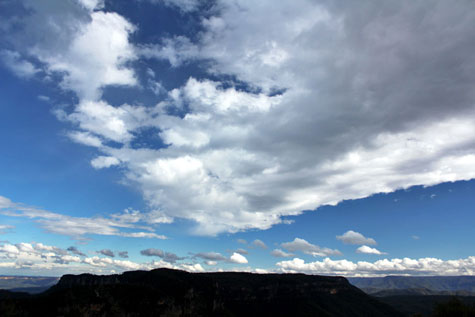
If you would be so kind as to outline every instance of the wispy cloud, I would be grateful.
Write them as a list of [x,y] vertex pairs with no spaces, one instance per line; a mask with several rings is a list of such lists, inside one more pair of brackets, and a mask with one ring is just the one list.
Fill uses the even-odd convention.
[[[85,239],[91,235],[109,235],[139,238],[147,238],[166,239],[165,236],[154,233],[152,227],[136,224],[142,217],[135,211],[133,221],[128,210],[121,214],[114,214],[107,217],[94,217],[90,218],[84,217],[76,217],[64,215],[33,207],[13,202],[7,198],[0,196],[0,214],[12,217],[21,217],[33,219],[43,228],[49,232],[68,236],[80,240]],[[129,232],[120,229],[146,229],[148,232],[139,231]]]

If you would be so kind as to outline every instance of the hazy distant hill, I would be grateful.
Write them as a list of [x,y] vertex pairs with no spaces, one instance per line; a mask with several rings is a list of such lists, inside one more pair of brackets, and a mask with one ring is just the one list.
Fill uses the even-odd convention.
[[[390,305],[407,316],[420,316],[425,317],[434,316],[434,312],[438,304],[447,304],[455,298],[454,296],[448,296],[416,295],[411,296],[388,296],[379,298],[381,301]],[[471,313],[454,313],[456,312],[438,315],[435,316],[466,317],[471,317],[475,316],[475,296],[458,296],[456,299],[471,309]]]
[[421,277],[399,276],[389,276],[385,277],[365,278],[347,278],[351,283],[369,294],[376,296],[413,295],[459,295],[464,296],[475,295],[475,276],[433,276]]
[[7,290],[19,292],[35,293],[39,293],[44,291],[54,285],[59,281],[59,277],[49,277],[27,276],[0,276],[0,290]]
[[189,273],[182,271],[163,269],[150,271],[141,271],[127,272],[121,275],[97,276],[88,274],[63,276],[58,284],[42,294],[15,297],[7,293],[0,301],[0,316],[55,316],[59,315],[100,316],[262,316],[402,316],[399,312],[369,296],[352,285],[344,277],[331,277],[296,274],[207,273]]

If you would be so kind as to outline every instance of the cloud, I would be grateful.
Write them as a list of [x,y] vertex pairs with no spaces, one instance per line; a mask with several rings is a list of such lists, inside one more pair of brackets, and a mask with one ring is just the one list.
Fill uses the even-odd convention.
[[199,7],[200,3],[200,1],[196,0],[148,0],[152,3],[157,4],[162,4],[171,7],[177,8],[186,13],[188,13],[194,11]]
[[95,147],[101,147],[102,143],[101,139],[88,132],[73,131],[69,133],[68,132],[68,137],[75,142],[85,145]]
[[91,11],[98,9],[103,9],[104,7],[104,1],[106,0],[77,0],[82,6]]
[[99,251],[96,251],[100,254],[110,257],[115,257],[115,255],[113,251],[109,249],[103,249]]
[[[283,222],[282,217],[296,215],[320,206],[417,185],[432,185],[444,182],[475,178],[475,154],[472,137],[475,133],[474,66],[472,32],[475,26],[475,5],[468,0],[455,7],[443,1],[426,2],[415,7],[410,0],[393,3],[364,1],[360,5],[298,0],[292,4],[267,0],[257,2],[237,0],[231,3],[217,2],[217,10],[200,17],[202,31],[194,40],[181,33],[152,43],[131,44],[129,37],[137,28],[117,13],[93,11],[99,2],[82,0],[82,6],[68,2],[59,7],[40,5],[33,1],[24,2],[33,13],[20,21],[31,38],[27,44],[15,39],[26,38],[16,33],[5,37],[20,54],[40,60],[48,73],[61,74],[61,88],[74,91],[80,100],[74,109],[64,113],[63,119],[75,124],[74,130],[85,134],[72,140],[97,147],[98,155],[119,160],[125,179],[139,189],[149,207],[160,212],[166,219],[181,218],[196,222],[195,234],[208,235],[254,229],[266,229]],[[131,62],[139,58],[168,60],[174,68],[187,63],[207,61],[207,72],[171,90],[158,106],[112,105],[100,99],[102,88],[110,85],[131,87],[139,85]],[[144,129],[154,129],[167,146],[159,149],[131,146]],[[174,3],[190,13],[196,1],[182,1]],[[112,141],[120,143],[113,147],[99,145]]]
[[74,246],[72,246],[66,249],[66,250],[74,254],[81,256],[86,256],[86,254],[85,254],[79,250]]
[[96,169],[108,168],[115,165],[119,165],[121,163],[120,162],[117,158],[109,156],[101,156],[97,157],[91,161],[91,165]]
[[7,225],[0,225],[0,234],[2,234],[9,230],[9,229],[13,229],[14,227],[15,226]]
[[[171,92],[167,107],[191,105],[185,117],[161,116],[157,123],[162,129],[161,138],[171,146],[159,153],[170,155],[165,159],[150,159],[142,169],[131,168],[149,203],[172,211],[169,216],[190,218],[201,224],[197,232],[211,234],[255,228],[264,229],[281,222],[281,216],[292,215],[326,204],[335,204],[344,199],[354,199],[420,184],[429,185],[475,177],[473,143],[473,91],[470,84],[475,78],[452,64],[453,52],[461,52],[456,58],[469,65],[475,65],[471,55],[472,3],[455,8],[441,2],[427,3],[417,9],[404,0],[395,5],[365,2],[363,18],[359,6],[343,6],[301,1],[294,5],[237,1],[222,8],[217,15],[203,19],[204,31],[198,44],[183,37],[175,37],[144,48],[142,53],[151,58],[167,59],[175,67],[187,61],[205,59],[213,61],[210,73],[232,75],[247,84],[248,90],[224,89],[218,81],[191,79],[182,87]],[[191,166],[186,182],[177,175],[184,164]],[[163,173],[178,176],[166,182],[151,182]],[[444,44],[439,51],[429,47],[440,47],[440,34],[444,34]],[[179,206],[185,197],[191,197],[186,206]],[[429,17],[420,28],[421,16]],[[460,80],[461,70],[468,78]],[[446,78],[443,83],[432,78]]]
[[[76,32],[71,34],[72,38],[69,46],[60,51],[53,51],[47,47],[35,47],[30,51],[46,65],[49,71],[63,74],[62,87],[72,90],[82,99],[95,100],[100,96],[100,89],[107,85],[117,85],[134,86],[137,82],[133,71],[125,66],[126,62],[136,59],[133,47],[128,40],[129,34],[135,31],[135,27],[120,15],[110,12],[95,11],[90,13],[90,21],[80,24]],[[54,22],[55,16],[49,16]],[[90,1],[82,1],[85,3]]]
[[124,258],[126,258],[130,257],[128,255],[128,251],[119,251],[118,254],[119,257]]
[[371,254],[382,255],[387,253],[383,252],[382,252],[375,248],[370,247],[365,245],[362,245],[356,249],[356,253]]
[[227,261],[227,258],[221,254],[216,252],[202,252],[194,255],[193,254],[193,258],[200,258],[209,261],[217,262],[218,261]]
[[375,245],[377,244],[375,240],[371,238],[367,238],[362,235],[361,233],[350,230],[341,235],[342,236],[336,236],[336,238],[346,244],[359,245],[365,244],[370,245]]
[[291,253],[288,253],[280,249],[274,249],[271,253],[272,256],[277,257],[290,257],[295,255]]
[[301,238],[296,238],[291,242],[282,243],[281,246],[285,249],[292,252],[302,252],[314,256],[321,256],[338,255],[342,255],[340,251],[327,248],[322,248],[316,245],[314,245]]
[[262,249],[267,249],[267,245],[262,241],[258,239],[257,239],[252,242],[253,247],[254,246]]
[[[58,274],[91,272],[97,274],[109,274],[131,270],[150,270],[156,268],[162,267],[185,270],[195,272],[203,271],[201,265],[185,263],[175,265],[161,260],[141,263],[125,260],[119,260],[108,257],[87,257],[75,247],[71,247],[65,250],[55,246],[47,245],[40,243],[30,243],[23,242],[15,244],[7,243],[0,244],[0,267],[6,269],[23,270],[29,274],[45,275],[53,270]],[[118,254],[122,257],[127,254],[127,251],[123,251]],[[68,254],[68,251],[75,254],[75,256]]]
[[374,262],[367,262],[363,261],[355,262],[344,260],[334,261],[328,258],[322,261],[310,262],[306,263],[304,260],[297,258],[287,261],[282,261],[275,264],[281,272],[292,273],[300,272],[310,274],[322,274],[352,276],[382,276],[398,274],[421,275],[472,275],[475,271],[475,257],[472,256],[464,259],[452,260],[443,260],[435,258],[426,258],[414,259],[408,258],[398,259],[400,258],[378,260]]
[[247,244],[247,241],[244,239],[237,239],[236,241],[241,244]]
[[235,252],[243,255],[247,255],[249,252],[247,250],[240,248],[235,251]]
[[6,67],[11,71],[17,76],[23,78],[30,78],[40,71],[35,65],[24,59],[23,60],[21,56],[18,52],[7,50],[0,50],[0,59],[5,67]]
[[240,264],[247,264],[248,262],[248,260],[242,255],[238,253],[234,252],[231,256],[230,258],[230,262]]
[[193,255],[193,258],[199,258],[205,260],[205,264],[212,266],[217,265],[218,262],[222,262],[233,263],[241,264],[248,263],[247,259],[241,254],[236,251],[228,258],[219,253],[215,252],[204,252],[198,253]]
[[180,257],[173,253],[169,252],[165,252],[159,249],[158,249],[151,248],[140,251],[141,254],[147,256],[155,256],[160,257],[163,261],[171,263],[185,259],[187,257]]
[[[91,217],[93,218],[68,216],[13,202],[7,198],[0,196],[0,214],[12,217],[21,217],[33,219],[43,228],[47,231],[52,233],[64,235],[80,240],[86,239],[85,235],[103,235],[118,236],[140,238],[147,238],[166,239],[165,236],[154,233],[151,227],[138,224],[139,221],[143,222],[148,216],[143,216],[138,212],[135,213],[133,219],[130,219],[130,212],[127,210],[120,214],[113,214],[108,217]],[[141,232],[121,231],[120,228],[135,229],[144,229],[150,232]]]

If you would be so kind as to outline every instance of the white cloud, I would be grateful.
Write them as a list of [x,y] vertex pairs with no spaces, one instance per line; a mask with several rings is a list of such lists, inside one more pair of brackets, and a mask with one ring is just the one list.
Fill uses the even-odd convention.
[[428,258],[412,259],[408,258],[398,259],[400,258],[378,260],[374,262],[367,262],[363,261],[355,262],[344,260],[334,261],[328,258],[321,261],[310,262],[306,263],[304,260],[297,258],[287,261],[282,261],[275,264],[281,272],[292,273],[299,272],[311,274],[322,274],[352,276],[384,276],[393,274],[424,275],[473,275],[475,271],[475,257],[472,256],[464,259],[452,260],[443,260],[435,258]]
[[[451,63],[454,51],[461,53],[456,57],[468,65],[475,65],[470,46],[471,30],[475,26],[472,3],[455,8],[442,2],[428,3],[417,9],[405,1],[392,5],[365,2],[363,12],[355,5],[333,6],[305,1],[290,3],[236,1],[232,3],[221,3],[219,15],[202,20],[205,30],[198,44],[179,36],[155,45],[143,47],[142,55],[169,60],[175,67],[188,60],[204,58],[213,60],[210,73],[235,75],[253,88],[262,88],[263,95],[223,88],[215,81],[190,79],[185,86],[170,93],[169,107],[190,104],[190,112],[183,118],[162,115],[155,123],[163,129],[161,136],[170,147],[161,151],[158,159],[129,165],[135,180],[141,185],[146,199],[153,206],[159,206],[171,216],[188,218],[200,223],[197,232],[207,234],[256,228],[265,229],[281,221],[280,216],[291,215],[326,204],[335,204],[344,199],[354,199],[420,184],[427,185],[475,177],[475,153],[472,147],[475,123],[473,119],[473,74],[460,81],[460,70]],[[194,168],[186,182],[180,181],[164,183],[151,181],[164,172],[174,176],[182,165],[174,162],[185,162]],[[281,96],[270,97],[266,94],[276,88],[285,89]],[[428,17],[423,28],[418,27],[422,16]],[[184,196],[189,197],[185,205],[181,204]],[[443,82],[432,78],[447,78]],[[372,10],[382,13],[375,16]]]
[[131,131],[138,128],[146,118],[147,115],[143,107],[133,107],[126,105],[119,107],[114,107],[103,101],[82,101],[76,108],[74,112],[67,117],[68,120],[79,125],[80,128],[86,131],[110,140],[122,143],[130,141],[133,137]]
[[22,58],[20,54],[17,52],[9,50],[0,50],[0,59],[3,63],[5,67],[6,67],[19,77],[26,78],[30,78],[40,71],[39,69],[35,67],[32,63]]
[[[48,47],[44,48],[39,46],[34,47],[31,52],[47,65],[49,71],[58,72],[64,74],[62,85],[65,88],[73,90],[81,99],[96,100],[100,95],[100,89],[107,85],[123,85],[132,86],[137,84],[133,70],[126,67],[125,63],[136,58],[134,50],[128,39],[129,34],[135,30],[134,26],[121,16],[115,13],[95,11],[90,13],[90,19],[88,23],[82,23],[74,34],[68,34],[73,37],[70,43],[64,50],[54,51]],[[81,1],[86,4],[98,1]],[[58,18],[54,16],[49,19]]]
[[168,6],[177,8],[187,13],[191,12],[195,10],[199,7],[200,1],[198,0],[148,0],[152,3],[158,4],[162,4]]
[[73,131],[67,134],[75,142],[90,146],[96,147],[100,147],[103,145],[102,144],[101,140],[97,137],[87,132]]
[[337,250],[326,248],[322,248],[316,245],[314,245],[301,238],[296,238],[291,242],[282,243],[281,246],[285,249],[291,252],[302,252],[314,256],[324,256],[337,255],[341,255],[341,252]]
[[82,6],[91,11],[92,11],[96,9],[103,9],[104,7],[104,1],[106,0],[77,0]]
[[[177,217],[195,221],[198,225],[194,233],[211,235],[253,229],[265,229],[282,222],[282,216],[293,215],[325,205],[416,185],[432,185],[444,182],[475,178],[475,153],[473,145],[475,132],[474,74],[468,70],[474,68],[472,32],[475,26],[475,6],[470,1],[456,7],[444,1],[436,1],[415,6],[408,0],[393,3],[364,1],[360,4],[332,5],[301,0],[289,3],[266,0],[257,2],[236,0],[232,2],[218,1],[215,16],[202,18],[203,30],[194,42],[181,35],[135,48],[128,39],[136,27],[116,13],[85,10],[75,15],[72,23],[69,15],[55,13],[50,19],[56,27],[47,29],[47,23],[37,23],[40,35],[48,34],[48,44],[35,43],[28,52],[45,63],[48,71],[64,73],[62,87],[75,91],[80,100],[75,110],[64,115],[82,131],[75,141],[94,146],[106,141],[117,141],[122,147],[99,147],[100,156],[114,157],[122,163],[125,177],[139,188],[150,207],[169,219]],[[209,60],[209,72],[215,79],[224,74],[244,82],[244,89],[234,89],[233,83],[191,78],[184,85],[169,92],[168,99],[155,107],[125,105],[114,107],[99,99],[102,88],[108,85],[137,85],[136,78],[128,63],[139,57],[166,59],[175,67],[191,61]],[[144,128],[155,128],[168,147],[157,150],[146,148],[131,148],[130,144]],[[196,1],[175,2],[185,11],[191,11]],[[30,1],[29,6],[45,16],[45,7]],[[172,115],[172,110],[188,111],[183,117]]]
[[242,255],[238,253],[234,252],[231,256],[230,258],[230,262],[234,263],[243,264],[247,264],[248,262],[248,260]]
[[370,254],[374,254],[378,255],[387,254],[384,252],[382,252],[375,248],[370,247],[366,245],[362,245],[356,249],[356,253]]
[[91,165],[96,169],[108,168],[115,165],[119,165],[121,163],[120,162],[117,158],[109,156],[100,156],[91,160]]
[[183,263],[185,264],[181,264],[181,268],[187,271],[192,272],[203,272],[205,271],[203,267],[198,263],[193,264],[189,264]]
[[375,245],[377,244],[375,240],[371,238],[368,238],[362,235],[361,233],[350,230],[341,235],[342,236],[337,236],[336,238],[346,244],[360,245],[364,244],[371,245]]

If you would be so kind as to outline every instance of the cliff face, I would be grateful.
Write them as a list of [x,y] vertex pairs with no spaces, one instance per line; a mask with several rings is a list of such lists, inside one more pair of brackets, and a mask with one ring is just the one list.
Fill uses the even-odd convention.
[[297,274],[205,273],[193,273],[164,269],[159,269],[147,272],[143,271],[127,272],[121,275],[97,276],[88,274],[63,276],[57,285],[44,294],[20,299],[11,299],[0,301],[0,315],[13,312],[18,315],[70,315],[93,316],[248,316],[264,315],[281,316],[400,316],[392,308],[367,295],[349,283],[345,278],[316,276]]

